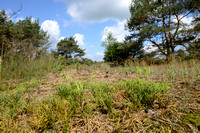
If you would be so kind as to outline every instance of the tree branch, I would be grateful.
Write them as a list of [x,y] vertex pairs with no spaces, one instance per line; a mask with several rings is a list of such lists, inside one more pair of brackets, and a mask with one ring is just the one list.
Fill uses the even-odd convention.
[[158,44],[154,41],[149,38],[151,37],[148,37],[149,41],[151,42],[158,47],[158,48],[163,55],[166,55],[164,51],[163,53],[163,49],[158,45],[160,44]]
[[194,10],[196,6],[192,9],[186,14],[179,19],[179,21],[188,15]]
[[23,6],[21,0],[20,3],[20,8],[16,11],[12,11],[12,15],[11,13],[7,19],[8,20],[12,18],[14,16],[21,11]]
[[173,36],[173,41],[175,37],[176,36],[180,25],[180,21],[178,16],[174,10],[174,13],[176,17],[177,21],[177,25],[176,30]]
[[[165,18],[163,14],[162,15],[162,19],[164,30],[166,41],[166,42],[169,47],[170,38],[169,40],[169,35],[167,34],[166,27]],[[162,8],[164,8],[164,3],[162,1]]]

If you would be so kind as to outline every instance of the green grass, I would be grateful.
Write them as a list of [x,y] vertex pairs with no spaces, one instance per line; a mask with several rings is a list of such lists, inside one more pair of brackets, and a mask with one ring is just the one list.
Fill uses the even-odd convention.
[[40,78],[44,76],[45,76],[46,73],[50,72],[54,72],[59,71],[65,68],[64,64],[63,66],[60,60],[56,60],[56,59],[50,56],[45,56],[38,59],[25,60],[25,61],[22,59],[14,60],[6,62],[3,66],[4,67],[4,71],[2,72],[0,72],[0,74],[3,74],[3,79],[1,80],[10,80],[14,79],[21,80],[29,80],[33,78]]
[[93,99],[94,99],[93,101],[98,105],[98,109],[101,111],[104,111],[105,113],[110,112],[112,112],[112,107],[113,93],[113,89],[115,89],[111,87],[113,86],[105,82],[100,82],[102,83],[93,83],[88,87],[90,88],[93,95]]
[[145,80],[154,81],[159,80],[159,82],[171,83],[183,80],[187,81],[191,83],[195,81],[196,80],[200,79],[200,66],[199,68],[200,61],[198,60],[192,60],[186,61],[174,60],[174,61],[168,64],[163,64],[157,65],[151,64],[153,65],[148,65],[144,62],[140,62],[130,63],[124,66],[112,67],[110,67],[110,64],[105,64],[107,63],[101,64],[96,64],[91,67],[92,69],[97,70],[103,71],[107,71],[110,73],[128,73],[137,74],[137,77],[141,78]]
[[56,94],[62,98],[66,98],[64,99],[69,100],[70,104],[73,109],[75,109],[80,106],[81,106],[81,105],[83,101],[84,88],[84,84],[77,82],[78,83],[71,82],[70,84],[66,84],[58,85],[56,89]]
[[158,95],[163,94],[169,89],[168,86],[168,84],[162,83],[146,82],[140,79],[139,79],[135,81],[133,80],[124,82],[124,81],[119,84],[120,87],[121,85],[121,88],[125,88],[125,92],[128,98],[135,106],[140,107],[143,105],[148,106],[152,106],[154,101],[157,99]]
[[[134,106],[140,105],[140,107],[144,107],[148,104],[153,102],[157,97],[159,95],[163,93],[167,90],[167,86],[162,84],[145,82],[141,80],[135,81],[131,80],[127,81],[122,81],[119,83],[114,83],[100,82],[102,83],[73,82],[64,84],[60,84],[56,86],[55,96],[50,96],[44,99],[38,103],[34,98],[30,96],[29,99],[25,98],[24,96],[29,90],[38,86],[37,82],[33,80],[32,82],[23,84],[16,86],[15,91],[13,91],[9,94],[5,91],[1,92],[0,105],[0,121],[1,125],[0,130],[5,132],[8,131],[18,131],[16,130],[24,131],[20,126],[20,124],[27,124],[27,131],[35,131],[40,132],[52,130],[57,131],[70,131],[71,120],[76,116],[83,117],[88,116],[88,114],[92,115],[98,112],[103,114],[107,114],[114,115],[115,110],[115,106],[119,106],[126,103],[118,103],[119,105],[113,104],[116,99],[114,96],[118,91],[125,90],[126,94],[126,99],[129,99]],[[26,116],[24,121],[20,121],[19,116]],[[139,99],[143,96],[143,100]],[[140,94],[135,92],[140,91]],[[148,86],[147,90],[144,88]],[[8,121],[9,125],[6,125]]]
[[[198,104],[193,101],[184,99],[183,95],[188,98],[199,95],[194,86],[198,86],[200,76],[199,61],[193,60],[190,62],[176,62],[166,65],[148,65],[144,63],[129,64],[124,66],[110,67],[109,64],[97,63],[90,66],[90,67],[80,64],[65,66],[60,62],[45,65],[50,59],[45,62],[44,59],[35,61],[28,65],[23,67],[24,71],[12,69],[13,74],[8,75],[7,79],[17,78],[21,78],[29,81],[17,82],[5,81],[0,87],[0,132],[79,132],[77,131],[86,132],[146,132],[198,132],[200,114],[197,110]],[[112,73],[125,74],[137,76],[137,79],[122,80],[119,82],[92,82],[97,78],[95,70]],[[77,82],[73,80],[73,76],[66,73],[73,68],[80,73],[82,69],[89,72],[87,74],[91,82]],[[61,83],[49,83],[41,80],[41,76],[48,72],[55,72],[59,78],[65,78]],[[46,85],[52,87],[55,91],[46,96],[37,94],[37,88]],[[145,113],[145,110],[150,110],[154,113]],[[181,81],[189,84],[177,84]],[[16,74],[21,71],[24,75]],[[30,72],[26,71],[30,66]],[[195,105],[193,109],[189,105]],[[180,101],[176,97],[182,98]],[[39,72],[43,73],[40,76]]]

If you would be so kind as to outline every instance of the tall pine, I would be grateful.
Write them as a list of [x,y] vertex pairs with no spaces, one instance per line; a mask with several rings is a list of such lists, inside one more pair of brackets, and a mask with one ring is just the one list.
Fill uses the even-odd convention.
[[167,60],[170,61],[172,56],[175,54],[175,51],[178,46],[185,47],[189,48],[190,45],[194,45],[195,42],[198,38],[199,30],[196,32],[189,32],[188,29],[189,25],[184,20],[189,17],[199,17],[199,2],[194,0],[132,0],[132,5],[131,3],[130,10],[131,16],[128,20],[127,25],[128,29],[132,32],[131,38],[141,39],[141,37],[144,41],[148,41],[158,48],[159,52],[166,57]]

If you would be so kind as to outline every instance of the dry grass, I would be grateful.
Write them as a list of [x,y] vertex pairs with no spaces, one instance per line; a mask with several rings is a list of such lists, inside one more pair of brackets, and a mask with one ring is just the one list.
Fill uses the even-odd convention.
[[[89,67],[83,66],[77,69],[69,68],[59,72],[50,73],[44,78],[37,80],[33,80],[26,83],[14,84],[10,85],[8,90],[1,91],[0,126],[0,131],[7,132],[75,132],[89,132],[93,133],[104,132],[172,132],[200,132],[200,76],[200,62],[193,60],[189,62],[176,62],[166,65],[146,65],[145,63],[134,65],[128,65],[124,67],[111,67],[107,64],[95,64]],[[90,87],[85,90],[84,88],[83,102],[81,102],[77,108],[73,109],[71,108],[69,100],[58,98],[55,93],[55,89],[60,85],[70,84],[72,82],[83,82],[86,86],[95,82],[95,85],[101,84],[101,82],[106,82],[110,85],[112,92],[112,111],[108,111],[106,106],[100,107],[94,93],[92,92]],[[140,79],[151,82],[163,83],[164,82],[168,83],[171,89],[163,95],[158,96],[152,105],[148,107],[144,106],[138,108],[127,98],[126,89],[120,89],[120,87],[114,87],[121,81],[126,81],[131,79],[135,80]],[[12,101],[19,96],[21,96],[18,101]],[[3,112],[6,108],[11,109],[7,112]],[[108,77],[105,77],[107,70],[108,72]],[[13,109],[7,106],[13,106]],[[38,92],[38,88],[40,88],[40,92]]]

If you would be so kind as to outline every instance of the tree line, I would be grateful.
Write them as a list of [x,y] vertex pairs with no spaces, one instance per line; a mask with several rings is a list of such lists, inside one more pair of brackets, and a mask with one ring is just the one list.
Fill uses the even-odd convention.
[[[8,14],[6,14],[5,10],[1,10],[3,11],[0,11],[0,52],[2,56],[2,57],[6,58],[11,59],[11,57],[15,57],[19,56],[24,58],[25,61],[25,59],[38,58],[43,55],[49,54],[48,50],[50,46],[50,42],[48,40],[49,37],[46,32],[42,30],[38,20],[35,20],[31,17],[27,17],[27,18],[23,20],[19,20],[19,21],[15,23],[10,19]],[[84,49],[79,48],[79,46],[77,42],[74,37],[68,37],[70,38],[65,38],[59,41],[57,45],[57,49],[53,52],[65,57],[66,58],[72,58],[81,57],[85,55]]]
[[[160,57],[160,55],[169,62],[175,56],[194,57],[199,58],[200,56],[200,4],[198,0],[132,0],[130,7],[130,13],[131,15],[126,24],[126,29],[130,31],[130,35],[126,37],[124,42],[118,42],[110,32],[102,45],[106,48],[105,52],[104,61],[111,62],[123,62],[128,59],[134,60],[135,58],[142,59]],[[40,58],[41,56],[50,54],[50,49],[49,51],[50,43],[48,40],[49,36],[46,32],[42,30],[39,23],[39,19],[33,21],[32,17],[28,17],[15,23],[13,22],[11,17],[7,14],[5,10],[0,10],[0,51],[1,57],[4,62],[2,64],[8,63],[12,60],[21,58],[23,61]],[[57,45],[57,49],[51,51],[51,52],[56,58],[60,55],[66,59],[73,59],[80,60],[85,54],[85,50],[80,48],[73,36],[62,40]],[[144,48],[144,44],[148,42],[158,49],[150,53],[145,53]],[[192,18],[192,22],[188,24],[184,21],[188,18]]]
[[20,20],[16,23],[15,24],[6,12],[4,10],[0,12],[0,52],[2,56],[2,58],[8,58],[9,61],[11,58],[17,58],[18,56],[22,56],[27,59],[27,58],[38,57],[42,54],[45,54],[47,49],[49,48],[48,37],[47,33],[42,30],[39,24],[39,20],[33,20],[32,17],[28,17],[24,20]]
[[[0,69],[1,67],[1,79],[10,73],[14,72],[18,75],[22,75],[21,69],[30,67],[30,64],[34,64],[40,60],[45,60],[44,57],[49,58],[53,58],[56,60],[51,62],[55,64],[57,59],[60,55],[64,58],[62,62],[67,64],[66,61],[69,64],[76,62],[80,62],[82,63],[86,62],[90,64],[92,61],[88,59],[82,58],[85,54],[85,50],[80,48],[77,42],[74,37],[69,37],[59,41],[57,45],[57,49],[50,51],[51,47],[51,42],[49,42],[49,36],[41,27],[39,23],[39,19],[36,20],[31,17],[27,17],[27,18],[14,23],[13,18],[18,12],[13,12],[12,14],[8,14],[5,10],[0,10],[0,48],[1,64]],[[42,66],[41,70],[42,69],[47,67]],[[16,70],[20,70],[17,73]],[[53,66],[54,64],[50,65]]]

